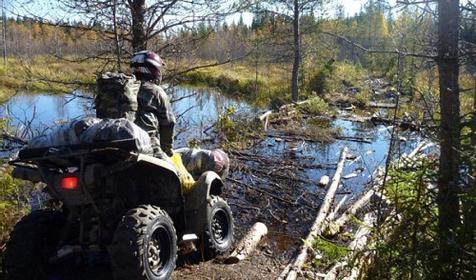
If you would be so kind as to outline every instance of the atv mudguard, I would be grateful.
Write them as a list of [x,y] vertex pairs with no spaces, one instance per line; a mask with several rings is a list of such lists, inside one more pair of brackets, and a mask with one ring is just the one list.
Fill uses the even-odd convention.
[[[168,186],[161,186],[160,191],[163,195],[164,191],[168,192],[167,197],[170,202],[175,201],[175,207],[183,206],[184,214],[184,233],[192,233],[201,234],[207,222],[207,206],[210,195],[220,195],[222,192],[223,182],[217,173],[210,171],[204,172],[196,182],[194,188],[188,193],[184,195],[181,194],[180,180],[175,167],[167,161],[146,155],[139,155],[136,162],[140,165],[139,169],[144,169],[146,165],[153,165],[155,170],[158,166],[162,172],[151,172],[148,176],[154,177],[155,174],[162,174],[163,177],[167,177]],[[161,201],[158,205],[167,209],[173,205],[164,206],[164,201]],[[175,218],[175,223],[179,222]],[[175,208],[175,211],[179,210]]]
[[180,179],[173,164],[165,160],[148,155],[142,154],[138,154],[134,164],[116,174],[123,178],[115,181],[129,182],[128,185],[135,188],[134,192],[130,192],[129,186],[125,186],[124,195],[131,195],[137,197],[137,204],[132,207],[135,207],[140,204],[152,204],[164,208],[172,217],[176,213],[184,209],[184,201],[181,189]]
[[202,233],[207,222],[207,205],[210,195],[220,195],[222,192],[223,182],[219,176],[213,171],[207,171],[202,174],[196,183],[196,185],[192,191],[185,195],[185,216],[187,223],[187,228],[189,232],[193,232],[198,234]]

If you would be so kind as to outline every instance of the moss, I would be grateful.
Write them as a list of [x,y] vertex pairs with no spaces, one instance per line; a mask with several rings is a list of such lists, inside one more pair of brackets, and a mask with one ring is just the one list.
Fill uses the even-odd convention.
[[328,267],[342,259],[348,253],[348,249],[344,246],[340,244],[327,240],[326,240],[321,237],[317,237],[313,242],[313,249],[320,253],[323,257],[319,259],[314,259],[313,264],[315,266],[324,266]]

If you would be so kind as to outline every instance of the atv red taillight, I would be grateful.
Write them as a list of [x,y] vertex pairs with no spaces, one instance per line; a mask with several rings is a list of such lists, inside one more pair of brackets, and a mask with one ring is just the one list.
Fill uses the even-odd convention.
[[68,190],[73,190],[78,188],[78,177],[72,176],[68,176],[70,177],[63,177],[61,180],[61,188]]

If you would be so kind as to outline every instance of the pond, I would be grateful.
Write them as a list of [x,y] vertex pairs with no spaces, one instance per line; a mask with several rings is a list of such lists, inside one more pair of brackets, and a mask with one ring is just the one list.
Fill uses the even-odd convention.
[[[350,179],[343,180],[344,189],[352,192],[360,190],[377,167],[385,164],[389,147],[391,128],[366,122],[360,123],[337,118],[330,123],[334,127],[340,127],[342,134],[348,137],[364,138],[368,140],[366,143],[342,140],[337,140],[329,144],[311,143],[306,141],[288,142],[269,136],[250,152],[276,158],[296,157],[304,164],[316,166],[323,164],[335,164],[338,160],[341,149],[346,145],[356,158],[352,163],[346,165],[344,175],[350,175]],[[218,145],[210,132],[221,112],[232,105],[240,112],[255,116],[263,111],[253,107],[245,102],[232,99],[212,89],[196,89],[184,87],[174,87],[167,90],[173,101],[173,108],[178,120],[176,131],[175,149],[185,146],[194,138],[212,148]],[[27,123],[37,131],[42,131],[58,122],[88,116],[95,116],[91,97],[86,94],[86,98],[70,95],[28,94],[17,94],[0,108],[0,117],[10,116],[13,124],[21,131]],[[315,191],[315,183],[324,175],[332,176],[334,172],[334,167],[328,168],[305,168],[301,175],[314,183],[307,186],[309,191]],[[418,134],[408,132],[404,135],[407,140],[400,142],[399,151],[407,151],[411,149],[421,140]]]
[[[0,117],[10,116],[12,125],[17,127],[21,132],[28,123],[36,132],[39,132],[58,123],[88,116],[95,116],[93,105],[92,96],[78,92],[73,94],[36,94],[20,93],[14,96],[6,103],[0,107]],[[183,87],[175,87],[167,89],[167,93],[169,94],[174,112],[177,118],[175,147],[181,147],[186,145],[191,139],[206,140],[210,138],[206,130],[215,123],[220,113],[230,106],[234,106],[238,111],[253,114],[258,113],[258,109],[256,109],[243,102],[240,102],[227,97],[212,89],[198,89]]]

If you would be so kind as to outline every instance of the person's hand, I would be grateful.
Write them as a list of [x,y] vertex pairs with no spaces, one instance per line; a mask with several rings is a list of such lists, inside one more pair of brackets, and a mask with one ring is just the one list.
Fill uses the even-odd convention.
[[170,149],[166,150],[168,151],[164,151],[167,156],[172,157],[173,155],[173,151]]

